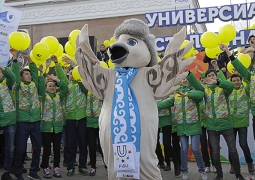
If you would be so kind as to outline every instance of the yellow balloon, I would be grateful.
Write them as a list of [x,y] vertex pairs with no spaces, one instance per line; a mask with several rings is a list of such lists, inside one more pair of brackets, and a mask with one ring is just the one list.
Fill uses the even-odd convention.
[[254,23],[251,27],[250,25],[250,29],[255,29],[255,25]]
[[52,54],[53,54],[57,51],[59,47],[59,43],[57,39],[53,36],[48,36],[42,41],[45,43],[49,46],[50,52]]
[[72,75],[75,80],[79,82],[83,81],[82,80],[82,79],[78,71],[78,66],[74,67],[74,69],[72,71]]
[[105,68],[109,68],[107,64],[105,62],[101,61],[100,60],[100,65]]
[[213,59],[217,57],[221,52],[219,46],[217,46],[217,47],[209,49],[210,48],[205,48],[205,52],[208,57]]
[[180,49],[181,49],[188,45],[190,42],[189,40],[183,40],[185,41],[181,44]]
[[115,42],[115,38],[113,37],[111,37],[110,40],[110,44],[113,44]]
[[50,67],[54,67],[55,65],[55,64],[52,60],[49,66]]
[[67,43],[66,41],[65,48],[65,52],[70,56],[74,56],[75,52],[75,50],[72,46],[69,41]]
[[234,72],[233,68],[234,70],[234,67],[231,62],[230,60],[227,65],[227,69],[229,72],[229,73],[233,74]]
[[184,58],[187,59],[193,56],[193,51],[194,53],[195,49],[193,46],[190,50],[189,52],[188,50],[188,53],[184,55]]
[[200,41],[203,46],[207,48],[214,48],[220,44],[220,42],[218,36],[213,32],[208,32],[210,31],[203,33],[201,37],[200,36]]
[[105,40],[104,43],[105,47],[109,47],[110,45],[110,41],[109,40]]
[[247,69],[249,67],[251,63],[251,59],[249,55],[247,54],[240,53],[237,58]]
[[62,45],[60,43],[58,49],[54,54],[54,55],[58,57],[62,55],[64,50]]
[[82,31],[78,30],[74,30],[70,32],[69,37],[69,42],[75,50],[76,46],[75,48],[76,45],[76,41],[77,37],[80,33]]
[[30,57],[32,60],[36,65],[37,66],[39,66],[45,62],[41,61],[40,61],[33,55],[33,51],[30,52]]
[[31,42],[30,36],[26,33],[24,32],[20,32],[24,35],[25,39],[24,41],[23,44],[24,42],[23,46],[23,50],[25,50],[30,46]]
[[35,44],[33,48],[33,54],[36,59],[40,61],[47,61],[45,60],[49,57],[50,53],[50,49],[49,47],[46,43],[40,42],[36,44]]
[[108,62],[108,66],[111,68],[114,68],[115,67],[111,60],[109,58]]
[[15,31],[16,32],[12,32],[9,36],[8,41],[11,47],[12,48],[16,50],[23,50],[24,47],[25,37],[21,32]]
[[220,42],[225,43],[232,41],[236,36],[236,31],[235,27],[231,24],[226,24],[228,25],[223,25],[225,26],[221,27],[218,33],[218,35]]

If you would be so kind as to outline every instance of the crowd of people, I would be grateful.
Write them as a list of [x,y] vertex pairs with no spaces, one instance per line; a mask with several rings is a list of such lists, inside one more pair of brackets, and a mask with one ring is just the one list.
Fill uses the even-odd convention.
[[[51,59],[55,64],[56,76],[43,74],[42,65],[38,68],[27,54],[23,54],[28,60],[29,68],[21,68],[17,60],[17,50],[11,49],[10,51],[13,57],[12,63],[10,68],[0,66],[0,129],[4,132],[5,151],[2,180],[12,180],[10,172],[14,172],[17,180],[23,180],[23,164],[26,153],[28,137],[31,138],[33,154],[28,177],[35,180],[41,179],[37,173],[39,167],[43,168],[43,178],[62,177],[60,170],[60,151],[63,133],[65,137],[64,150],[64,163],[67,167],[67,176],[73,176],[75,172],[75,167],[77,148],[79,149],[78,173],[82,175],[94,176],[96,172],[96,153],[99,146],[99,152],[103,155],[100,145],[98,120],[103,101],[97,98],[85,88],[83,84],[74,80],[72,76],[72,67],[67,70],[60,66],[57,57],[52,55]],[[187,78],[182,81],[179,89],[168,97],[157,102],[159,113],[159,133],[163,133],[164,156],[163,156],[160,144],[155,145],[155,151],[159,161],[158,166],[166,171],[172,170],[169,162],[173,161],[175,177],[182,173],[182,179],[188,179],[188,158],[189,136],[191,140],[191,146],[202,180],[208,179],[206,173],[212,171],[217,173],[215,180],[221,180],[223,176],[220,158],[220,135],[224,136],[228,149],[231,166],[230,173],[235,175],[238,180],[244,179],[240,171],[240,163],[235,141],[238,132],[240,145],[243,150],[249,173],[254,173],[253,161],[247,141],[247,128],[249,124],[249,114],[250,108],[255,121],[255,78],[253,68],[247,69],[234,57],[225,45],[220,46],[225,52],[224,56],[231,60],[236,72],[227,80],[225,67],[219,67],[216,60],[210,60],[211,68],[205,72],[201,72],[201,77],[199,81],[190,71]],[[107,61],[109,58],[105,52],[105,48],[102,44],[97,54],[98,60]],[[255,36],[251,36],[249,40],[251,47],[247,51],[254,60],[255,44]],[[49,164],[50,151],[53,146],[54,159],[52,171]],[[87,157],[89,153],[91,169],[87,169]],[[73,61],[68,58],[64,58],[65,62],[72,64]],[[40,161],[41,147],[43,147],[43,153],[41,163]],[[255,124],[252,129],[255,130]]]

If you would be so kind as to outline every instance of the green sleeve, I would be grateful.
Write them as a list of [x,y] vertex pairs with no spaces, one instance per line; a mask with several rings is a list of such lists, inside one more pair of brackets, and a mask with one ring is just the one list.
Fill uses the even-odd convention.
[[83,82],[77,82],[80,88],[85,95],[87,95],[88,91],[84,86],[82,83]]
[[62,80],[61,79],[59,83],[58,83],[60,90],[60,98],[63,103],[64,98],[67,96],[68,92],[68,87],[64,81]]
[[188,92],[188,97],[189,99],[193,99],[198,103],[202,101],[204,96],[204,93],[201,91],[191,90],[193,91]]
[[220,80],[220,82],[218,86],[223,89],[224,89],[225,94],[227,97],[232,93],[234,86],[235,85],[231,82],[227,80]]
[[249,99],[250,97],[250,84],[248,82],[245,87],[246,94]]
[[238,72],[241,76],[250,82],[251,76],[251,74],[243,65],[238,59],[236,59],[231,62],[234,67]]
[[9,89],[11,90],[13,86],[15,83],[16,78],[14,73],[8,68],[6,67],[4,71],[2,72],[6,79],[6,82]]
[[45,78],[43,77],[39,77],[38,80],[38,95],[42,97],[45,96],[46,90],[45,82]]
[[60,65],[56,66],[55,65],[55,70],[58,78],[63,81],[66,82],[64,83],[68,85],[68,83],[69,83],[65,73],[63,69]]
[[218,78],[222,80],[226,80],[226,78],[224,74],[220,69],[217,73]]
[[15,75],[16,80],[16,84],[19,85],[20,83],[20,66],[18,62],[16,61],[17,62],[12,62],[11,67],[12,67],[12,71]]
[[162,101],[157,103],[158,110],[166,109],[171,107],[174,106],[174,98],[172,97],[170,98],[168,98]]
[[190,72],[187,77],[187,79],[192,87],[196,90],[204,92],[204,87],[203,86],[197,79],[192,72]]
[[36,63],[29,63],[29,68],[31,73],[32,79],[32,80],[36,85],[37,89],[39,84],[37,83],[39,83],[38,80],[39,79],[38,74],[38,69],[35,64]]

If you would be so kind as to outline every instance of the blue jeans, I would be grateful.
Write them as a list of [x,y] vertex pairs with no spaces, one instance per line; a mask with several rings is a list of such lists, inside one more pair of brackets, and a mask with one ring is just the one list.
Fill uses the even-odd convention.
[[79,153],[79,168],[87,168],[86,163],[87,165],[87,156],[88,150],[87,152],[86,127],[86,118],[83,118],[79,120],[67,120],[66,123],[65,133],[66,137],[66,152],[65,161],[67,164],[67,170],[74,169],[74,162],[76,157],[77,147],[77,143],[78,141]]
[[32,160],[30,167],[30,172],[35,173],[37,173],[37,169],[39,168],[40,157],[42,140],[40,128],[40,123],[39,121],[37,122],[23,122],[17,123],[17,128],[16,132],[14,158],[14,170],[15,176],[19,176],[22,174],[23,166],[23,160],[24,154],[26,151],[28,137],[30,136],[30,137],[32,144],[33,153]]
[[15,139],[16,125],[7,125],[9,126],[1,127],[0,126],[0,130],[3,130],[4,134],[5,142],[5,151],[4,168],[4,172],[10,172],[11,170],[12,165],[14,156],[14,145]]
[[[200,135],[193,135],[191,136],[191,141],[192,151],[195,157],[198,168],[198,172],[201,173],[205,171],[205,168],[201,153],[199,148],[200,140]],[[183,173],[188,172],[188,155],[189,141],[189,136],[180,136],[181,148],[181,169]]]

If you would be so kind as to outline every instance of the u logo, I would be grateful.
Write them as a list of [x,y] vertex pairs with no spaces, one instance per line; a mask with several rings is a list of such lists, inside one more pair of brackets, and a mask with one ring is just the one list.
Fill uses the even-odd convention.
[[[127,154],[127,148],[126,148],[126,145],[123,145],[123,146],[117,146],[117,153],[120,157],[124,157]],[[123,148],[121,149],[121,147]],[[122,151],[121,151],[122,150]]]

